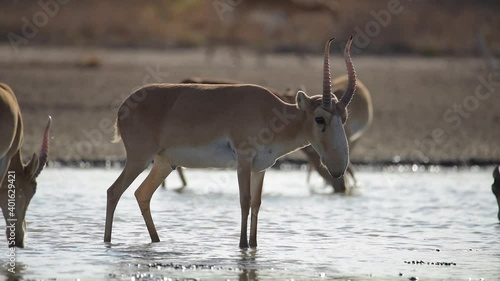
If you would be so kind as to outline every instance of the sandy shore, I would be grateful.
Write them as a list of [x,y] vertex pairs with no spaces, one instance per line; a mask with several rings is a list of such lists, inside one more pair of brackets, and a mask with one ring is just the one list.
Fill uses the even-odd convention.
[[[109,124],[114,122],[117,107],[126,96],[145,82],[177,82],[189,76],[201,76],[234,79],[280,89],[301,84],[306,87],[308,94],[320,94],[322,60],[321,56],[310,56],[304,65],[293,55],[274,55],[268,57],[266,65],[259,65],[253,52],[245,52],[242,64],[236,67],[225,51],[219,51],[211,64],[205,61],[202,50],[129,50],[57,48],[25,48],[15,55],[8,46],[0,46],[0,81],[8,83],[16,93],[23,112],[25,124],[25,152],[30,153],[38,150],[47,114],[53,117],[52,139],[50,156],[51,160],[124,160],[123,144],[111,144],[112,131]],[[363,81],[372,93],[374,112],[373,125],[351,154],[354,162],[418,161],[445,162],[465,161],[500,162],[500,74],[486,71],[482,60],[473,58],[374,57],[370,56],[353,57],[359,79]],[[337,51],[333,56],[333,76],[345,74],[343,62]],[[93,68],[79,66],[79,62],[91,56],[97,56],[100,66]]]

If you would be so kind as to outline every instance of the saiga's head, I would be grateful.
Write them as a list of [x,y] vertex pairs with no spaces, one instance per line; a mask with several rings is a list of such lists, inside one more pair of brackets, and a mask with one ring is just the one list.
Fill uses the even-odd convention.
[[353,64],[350,57],[350,48],[353,39],[352,35],[345,48],[344,54],[349,81],[348,86],[343,96],[338,100],[331,92],[331,82],[329,60],[329,50],[332,39],[328,41],[325,48],[324,61],[323,94],[315,96],[309,97],[302,91],[297,92],[296,100],[298,108],[306,113],[306,119],[310,124],[306,125],[308,132],[308,140],[320,156],[322,162],[333,177],[338,178],[343,175],[349,163],[349,147],[344,127],[347,117],[347,107],[352,98],[356,88],[356,76]]
[[9,247],[15,247],[24,248],[24,241],[26,230],[26,223],[25,218],[28,207],[36,191],[37,183],[36,179],[44,167],[47,161],[49,145],[49,133],[51,122],[50,116],[45,130],[43,142],[41,147],[40,156],[35,153],[27,164],[24,164],[19,150],[12,158],[8,170],[1,184],[0,191],[0,205],[7,225],[6,234]]

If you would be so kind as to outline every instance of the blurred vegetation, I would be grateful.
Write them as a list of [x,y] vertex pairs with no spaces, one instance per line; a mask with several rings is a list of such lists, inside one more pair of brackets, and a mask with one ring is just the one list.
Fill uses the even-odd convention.
[[[337,9],[339,15],[334,21],[327,12],[297,12],[283,16],[286,4],[276,7],[270,7],[269,2],[285,2],[269,0],[267,4],[251,6],[257,0],[244,0],[227,12],[234,16],[221,20],[216,10],[216,3],[227,5],[240,2],[233,0],[109,0],[105,1],[91,0],[81,1],[71,0],[66,4],[58,4],[58,11],[52,16],[48,16],[47,24],[39,25],[35,35],[19,46],[48,45],[98,46],[113,47],[200,47],[210,43],[218,45],[239,45],[252,49],[279,52],[302,50],[306,52],[321,52],[325,39],[334,35],[338,38],[346,38],[358,28],[365,31],[370,22],[376,21],[373,14],[387,9],[389,3],[397,0],[379,0],[325,1]],[[375,36],[369,36],[369,44],[362,49],[363,53],[389,54],[400,53],[412,53],[426,56],[447,55],[478,55],[477,38],[478,31],[483,33],[488,46],[494,54],[500,54],[500,1],[486,0],[471,1],[461,0],[426,0],[416,1],[400,0],[402,13],[392,15],[388,24],[384,26],[378,23],[380,30]],[[9,32],[24,37],[23,32],[27,20],[32,24],[44,9],[39,3],[59,3],[54,0],[0,1],[1,16],[0,21],[0,40],[9,44]]]

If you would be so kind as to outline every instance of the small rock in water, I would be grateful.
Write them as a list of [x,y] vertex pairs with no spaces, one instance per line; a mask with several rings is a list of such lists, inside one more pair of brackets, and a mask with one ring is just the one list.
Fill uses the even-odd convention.
[[403,276],[404,274],[401,272],[399,272],[399,276]]
[[413,276],[408,279],[411,281],[418,281],[419,280],[418,277],[413,277]]

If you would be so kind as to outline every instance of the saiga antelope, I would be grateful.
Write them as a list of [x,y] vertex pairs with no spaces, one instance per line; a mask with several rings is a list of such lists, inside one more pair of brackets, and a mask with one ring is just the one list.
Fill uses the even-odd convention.
[[[367,88],[361,81],[356,80],[356,94],[353,98],[349,106],[349,116],[344,127],[349,141],[349,146],[351,150],[358,142],[361,136],[364,135],[371,124],[373,117],[373,110],[370,92]],[[310,146],[301,149],[306,155],[309,161],[309,165],[315,169],[324,179],[329,184],[333,187],[334,192],[344,193],[349,189],[348,180],[345,176],[337,179],[332,177],[328,171],[321,163],[318,153]],[[207,78],[197,77],[190,77],[181,81],[181,83],[210,84],[244,84],[238,81],[226,79]],[[348,86],[348,78],[346,74],[333,80],[332,91],[336,98],[340,98]],[[290,91],[281,92],[271,88],[265,87],[285,102],[294,103],[295,95],[290,95]],[[187,185],[183,173],[182,168],[178,167],[177,170],[183,182],[183,186],[177,190],[181,190]],[[354,171],[351,164],[349,164],[347,171],[352,178],[355,183],[356,181]],[[312,169],[309,169],[307,180],[309,180]]]
[[51,122],[50,115],[45,131],[39,157],[34,153],[30,161],[26,164],[23,163],[21,148],[24,136],[23,129],[23,123],[20,109],[15,96],[11,88],[5,84],[0,83],[0,191],[0,205],[7,225],[6,234],[9,247],[18,247],[23,248],[26,229],[26,225],[25,216],[30,202],[36,191],[37,184],[36,180],[46,163],[48,155],[49,143],[49,133]]
[[[257,222],[265,170],[272,166],[279,157],[303,147],[312,144],[332,176],[341,178],[349,163],[348,143],[343,126],[347,117],[347,107],[355,91],[356,76],[350,56],[351,37],[346,46],[344,53],[350,83],[341,99],[332,98],[329,59],[330,39],[325,46],[323,84],[323,94],[310,97],[300,91],[296,94],[296,104],[285,103],[265,88],[254,85],[155,84],[147,85],[130,95],[118,110],[116,141],[121,137],[127,153],[127,160],[123,171],[107,191],[107,205],[104,241],[110,243],[114,211],[122,194],[139,174],[154,160],[153,168],[144,181],[134,193],[140,208],[152,242],[160,242],[150,211],[150,203],[153,193],[176,166],[199,168],[236,168],[239,187],[241,214],[240,248],[257,247]],[[247,224],[251,208],[250,241],[247,240]]]
[[492,191],[496,198],[499,209],[497,216],[500,221],[500,166],[496,166],[493,172],[494,183],[492,185]]

